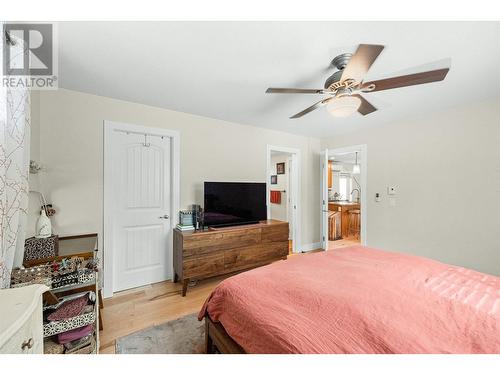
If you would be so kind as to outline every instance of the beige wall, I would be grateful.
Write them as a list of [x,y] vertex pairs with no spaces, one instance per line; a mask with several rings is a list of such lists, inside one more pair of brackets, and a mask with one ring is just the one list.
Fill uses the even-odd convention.
[[308,246],[319,241],[319,195],[319,153],[320,141],[316,139],[177,112],[63,89],[55,91],[46,91],[34,94],[35,100],[39,100],[39,109],[33,108],[33,121],[40,124],[40,159],[47,169],[40,176],[41,188],[58,212],[52,220],[55,232],[62,234],[72,234],[92,232],[102,233],[103,199],[103,121],[108,120],[148,126],[179,130],[181,134],[181,209],[193,203],[202,204],[203,181],[247,181],[266,182],[266,160],[267,144],[299,148],[302,154],[302,243]]
[[[452,109],[433,115],[424,115],[418,119],[404,121],[327,139],[322,142],[322,147],[334,148],[358,144],[367,144],[368,168],[368,186],[367,190],[368,220],[367,245],[415,254],[493,274],[500,275],[500,242],[498,237],[500,202],[500,100],[486,102]],[[387,192],[388,185],[396,185],[395,206],[391,206]],[[382,194],[382,202],[376,203],[374,198],[376,191]]]

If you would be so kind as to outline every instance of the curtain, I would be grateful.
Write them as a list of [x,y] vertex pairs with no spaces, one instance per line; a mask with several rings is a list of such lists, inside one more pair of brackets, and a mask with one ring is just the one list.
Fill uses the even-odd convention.
[[[10,274],[13,266],[21,264],[24,251],[25,230],[27,218],[30,136],[30,94],[28,89],[14,89],[6,88],[2,86],[0,90],[0,247],[0,288],[8,288],[10,284]],[[3,34],[1,38],[1,51],[3,51],[5,40]],[[4,55],[0,52],[0,67],[4,66],[1,60]]]

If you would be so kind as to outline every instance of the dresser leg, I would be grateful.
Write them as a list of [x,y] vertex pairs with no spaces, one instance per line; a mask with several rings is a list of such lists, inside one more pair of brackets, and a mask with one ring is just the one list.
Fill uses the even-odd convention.
[[173,282],[176,283],[178,282],[178,277],[177,273],[174,273],[174,277]]
[[183,297],[186,296],[188,284],[189,283],[189,279],[185,279],[183,280],[182,295]]

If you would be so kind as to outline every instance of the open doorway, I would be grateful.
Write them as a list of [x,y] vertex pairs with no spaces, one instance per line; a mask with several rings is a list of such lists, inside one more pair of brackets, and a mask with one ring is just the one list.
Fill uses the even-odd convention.
[[277,146],[272,146],[268,145],[267,154],[267,218],[274,220],[284,221],[289,223],[289,253],[299,252],[300,236],[300,226],[298,222],[299,215],[300,189],[299,179],[300,167],[300,150],[296,149]]
[[323,250],[329,250],[366,243],[366,171],[367,167],[366,158],[366,144],[343,148],[326,150],[322,152],[321,165],[322,176],[321,187],[322,201],[321,214],[322,218],[321,222],[322,226],[321,230],[322,246]]

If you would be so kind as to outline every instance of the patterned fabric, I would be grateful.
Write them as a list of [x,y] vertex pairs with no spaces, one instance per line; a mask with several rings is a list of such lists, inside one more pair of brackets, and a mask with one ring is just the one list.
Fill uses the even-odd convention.
[[58,238],[57,234],[47,238],[39,238],[31,237],[25,240],[24,253],[24,262],[32,260],[36,260],[51,257],[58,256]]
[[[24,240],[28,202],[29,149],[30,127],[30,95],[27,89],[15,89],[0,87],[0,288],[8,288],[10,284],[10,274],[14,265],[21,265],[23,256]],[[13,55],[24,52],[22,47],[23,43],[16,43],[18,50]],[[2,34],[0,41],[0,49],[3,49],[5,41]],[[3,66],[3,54],[0,52],[0,66]]]
[[56,343],[52,340],[48,340],[44,342],[44,354],[63,354],[65,349],[64,345]]
[[69,301],[64,303],[54,312],[47,316],[47,320],[52,321],[58,321],[68,319],[76,316],[81,314],[88,302],[88,296],[87,294],[83,296]]

